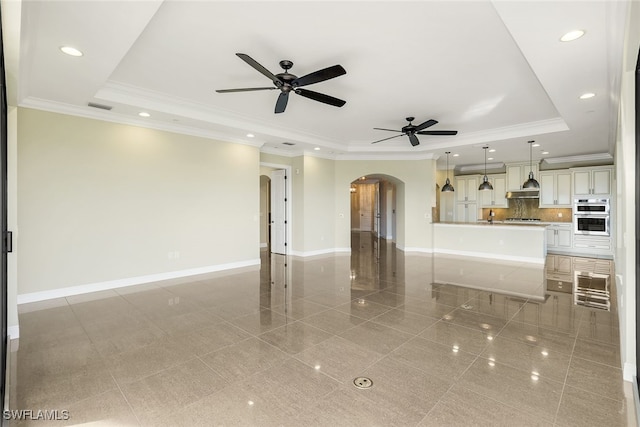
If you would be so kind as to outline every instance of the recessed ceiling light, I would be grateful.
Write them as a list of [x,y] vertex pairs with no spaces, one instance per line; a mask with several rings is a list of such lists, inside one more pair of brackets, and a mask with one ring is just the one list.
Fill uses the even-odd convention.
[[320,147],[315,147],[314,149],[315,151],[319,151],[320,149]]
[[73,47],[69,46],[63,46],[59,48],[62,52],[68,55],[76,57],[80,57],[84,54],[79,50]]
[[585,31],[581,30],[574,30],[569,32],[568,32],[561,37],[559,41],[565,42],[572,41],[577,39],[581,37],[585,34]]
[[537,143],[535,143],[531,145],[533,146],[531,147],[538,147],[541,145]]
[[492,153],[496,151],[495,149],[489,149],[488,151]]
[[453,157],[459,157],[459,154],[453,154]]
[[580,99],[588,99],[596,96],[595,95],[594,93],[585,93],[580,96]]
[[542,153],[540,154],[547,155],[550,153],[548,151],[542,151]]
[[139,112],[138,115],[142,117],[150,117],[151,115],[149,113],[145,112]]
[[246,136],[250,138],[256,137],[255,136],[255,135],[251,133],[246,134]]
[[494,158],[492,157],[490,157],[486,160],[494,160]]

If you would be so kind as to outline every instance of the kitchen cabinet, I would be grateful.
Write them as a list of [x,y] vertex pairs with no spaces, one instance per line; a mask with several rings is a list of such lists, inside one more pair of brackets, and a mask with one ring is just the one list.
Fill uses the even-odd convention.
[[547,227],[547,249],[550,250],[558,249],[565,250],[570,250],[572,247],[572,240],[573,236],[572,223],[555,223],[557,224],[552,224]]
[[478,175],[470,175],[466,176],[455,176],[455,186],[456,202],[476,202],[478,199],[478,188],[482,178]]
[[557,170],[555,171],[544,171],[540,172],[538,180],[540,184],[539,205],[540,208],[572,208],[571,188],[572,174],[570,170]]
[[595,195],[604,196],[610,196],[611,192],[613,173],[613,168],[610,166],[604,166],[600,167],[576,168],[571,169],[572,173],[573,189],[573,196],[578,197]]
[[511,191],[518,190],[522,189],[524,182],[528,180],[530,171],[532,170],[536,179],[538,179],[538,164],[532,164],[530,167],[530,163],[517,163],[513,164],[506,164],[506,171],[507,191]]
[[575,235],[573,241],[573,246],[574,252],[578,252],[586,254],[599,255],[611,255],[613,252],[613,246],[611,237],[601,236]]
[[455,222],[471,222],[475,223],[479,218],[479,212],[477,203],[456,203],[456,213]]
[[548,254],[546,260],[546,270],[547,290],[560,292],[571,293],[573,289],[573,272],[572,257],[570,256]]
[[508,199],[506,199],[506,174],[494,174],[488,175],[488,179],[493,187],[493,191],[479,191],[481,201],[481,205],[483,208],[500,207],[508,207]]

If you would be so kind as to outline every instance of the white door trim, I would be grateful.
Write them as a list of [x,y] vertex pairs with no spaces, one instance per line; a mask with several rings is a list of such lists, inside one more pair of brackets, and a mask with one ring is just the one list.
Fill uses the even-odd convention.
[[292,212],[292,178],[293,180],[292,171],[292,166],[283,164],[260,162],[260,166],[262,166],[277,169],[285,169],[287,178],[285,181],[287,201],[286,206],[286,218],[287,216],[286,232],[287,254],[290,254],[294,250],[292,242],[293,242],[292,225],[293,221]]

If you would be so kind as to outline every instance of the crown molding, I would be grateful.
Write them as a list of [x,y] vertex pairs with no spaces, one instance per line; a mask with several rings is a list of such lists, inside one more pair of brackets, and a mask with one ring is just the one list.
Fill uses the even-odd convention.
[[600,162],[609,162],[613,163],[613,158],[611,154],[607,153],[594,153],[596,154],[591,154],[571,156],[563,157],[549,158],[545,158],[541,161],[551,164],[570,163]]
[[264,144],[263,142],[229,138],[230,136],[208,130],[176,124],[171,124],[163,122],[158,122],[151,119],[140,119],[115,112],[98,109],[87,106],[81,107],[74,105],[35,98],[26,98],[20,103],[19,107],[36,109],[51,112],[120,124],[129,125],[204,138],[218,141],[234,143],[252,146],[260,148]]

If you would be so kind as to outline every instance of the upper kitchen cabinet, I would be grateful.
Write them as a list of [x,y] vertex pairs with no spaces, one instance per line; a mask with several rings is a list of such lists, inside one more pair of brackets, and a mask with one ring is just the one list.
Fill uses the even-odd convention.
[[575,168],[571,169],[573,182],[573,196],[577,197],[595,195],[606,196],[610,196],[611,190],[613,170],[613,166],[600,166],[598,167],[593,167]]
[[493,191],[480,191],[481,206],[484,208],[499,207],[503,208],[508,207],[508,200],[506,197],[506,174],[495,174],[491,175],[488,175],[488,179],[493,187]]
[[467,175],[465,176],[455,176],[455,186],[456,202],[476,202],[478,199],[478,188],[482,178],[478,175]]
[[538,178],[540,184],[539,205],[540,208],[572,208],[571,190],[572,174],[570,170],[557,170],[553,171],[541,171]]
[[538,174],[538,164],[532,164],[531,167],[529,163],[515,163],[506,165],[506,177],[507,191],[521,190],[524,182],[528,180],[530,171],[533,171],[535,178]]

